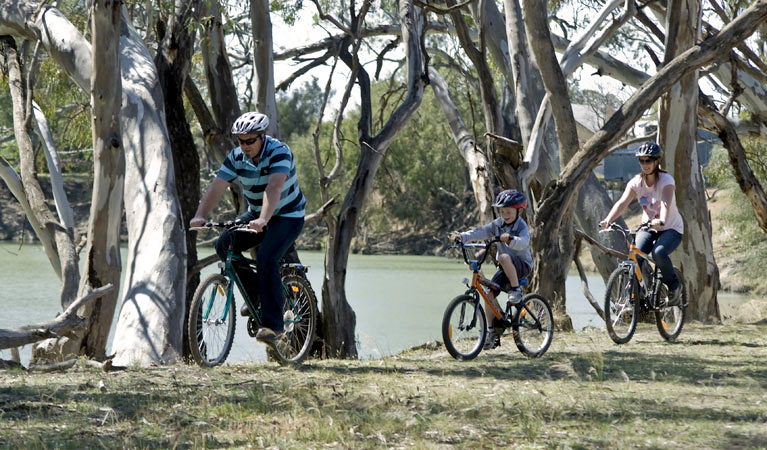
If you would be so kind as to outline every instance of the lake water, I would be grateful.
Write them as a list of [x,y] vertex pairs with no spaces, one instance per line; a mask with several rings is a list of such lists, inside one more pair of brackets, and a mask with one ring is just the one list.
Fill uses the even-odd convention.
[[[466,289],[461,281],[471,273],[461,260],[447,257],[372,255],[351,255],[347,273],[347,297],[357,316],[358,350],[361,358],[375,358],[393,354],[405,349],[433,340],[441,340],[441,319],[447,303]],[[0,317],[0,328],[14,328],[49,320],[61,311],[59,300],[60,284],[41,247],[37,245],[0,242],[0,307],[4,312]],[[580,279],[576,276],[570,276],[567,282],[568,296],[568,310],[577,332],[587,326],[603,327],[603,323],[581,292]],[[238,316],[236,334],[228,362],[265,361],[265,348],[247,335],[245,318]],[[320,252],[300,252],[301,261],[310,267],[308,277],[319,298],[324,268],[324,254]],[[600,276],[589,276],[589,284],[593,295],[601,301],[604,294],[604,284]],[[31,351],[29,345],[21,350],[22,362],[27,365]],[[10,359],[10,350],[1,350],[0,359]],[[215,272],[215,266],[209,266],[202,274]],[[201,249],[200,256],[208,255],[213,250]],[[124,248],[122,253],[123,261],[128,253]]]

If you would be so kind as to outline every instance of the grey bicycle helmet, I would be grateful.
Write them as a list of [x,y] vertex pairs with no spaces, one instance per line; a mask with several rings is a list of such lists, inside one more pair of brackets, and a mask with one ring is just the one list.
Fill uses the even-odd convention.
[[269,124],[269,119],[266,115],[256,112],[246,112],[236,119],[232,126],[231,133],[235,135],[248,134],[257,134],[265,131]]
[[640,145],[637,149],[635,153],[635,157],[643,157],[660,158],[662,151],[661,147],[656,143],[651,141],[647,141]]

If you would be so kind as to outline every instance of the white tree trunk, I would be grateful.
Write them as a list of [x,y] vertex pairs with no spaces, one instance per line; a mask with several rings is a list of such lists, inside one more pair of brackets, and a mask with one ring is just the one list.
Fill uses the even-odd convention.
[[[116,329],[112,350],[116,355],[114,364],[125,365],[135,362],[142,365],[173,363],[177,360],[181,347],[183,311],[185,288],[185,243],[180,210],[176,196],[169,141],[165,124],[162,94],[151,57],[141,38],[130,25],[127,13],[123,9],[123,24],[121,28],[120,59],[123,93],[121,123],[126,162],[125,205],[129,243],[123,304]],[[54,7],[39,7],[34,3],[10,1],[0,7],[0,34],[9,34],[42,41],[49,54],[83,90],[90,90],[91,47],[75,27]]]
[[277,111],[275,95],[274,67],[272,29],[269,6],[269,0],[250,0],[250,12],[253,31],[255,76],[256,110],[270,117],[270,123],[266,133],[279,138],[280,134],[279,121],[279,116]]
[[73,212],[64,189],[61,171],[61,164],[45,115],[39,107],[36,102],[32,101],[32,106],[38,133],[43,143],[43,147],[49,171],[54,201],[58,216],[60,221],[67,231],[74,236],[74,223]]
[[443,113],[451,129],[454,140],[469,172],[470,179],[481,222],[487,223],[494,219],[491,206],[493,199],[488,167],[488,162],[485,156],[477,147],[471,135],[466,128],[458,110],[451,99],[447,84],[436,69],[430,66],[428,70],[431,87]]
[[[719,285],[719,272],[714,258],[710,217],[707,207],[704,182],[697,154],[698,96],[698,71],[693,71],[673,85],[667,94],[662,97],[659,120],[659,142],[664,150],[665,165],[676,180],[676,202],[685,224],[684,237],[680,250],[673,255],[683,274],[687,288],[690,314],[696,320],[719,320],[719,311],[717,301],[717,292]],[[665,63],[669,61],[697,43],[700,32],[701,9],[698,0],[671,0],[668,7]]]

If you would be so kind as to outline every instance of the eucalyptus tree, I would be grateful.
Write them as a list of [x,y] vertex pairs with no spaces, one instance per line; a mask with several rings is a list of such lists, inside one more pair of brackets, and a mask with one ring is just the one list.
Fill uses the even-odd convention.
[[[372,135],[371,86],[370,78],[359,60],[359,49],[362,42],[362,31],[371,2],[366,0],[355,10],[355,1],[350,1],[347,20],[342,21],[320,10],[320,17],[333,23],[346,34],[339,52],[340,58],[349,68],[352,74],[344,95],[346,101],[355,83],[359,86],[361,115],[357,125],[359,157],[355,174],[338,213],[335,217],[325,217],[329,232],[325,263],[325,276],[322,289],[323,305],[323,330],[327,352],[330,356],[355,358],[357,354],[355,335],[356,317],[347,300],[345,287],[346,269],[352,239],[355,235],[364,204],[371,191],[374,177],[389,146],[418,107],[423,95],[426,68],[421,47],[421,39],[423,31],[423,18],[421,10],[413,5],[412,0],[399,0],[399,13],[402,41],[405,48],[407,64],[407,90],[401,102],[378,132]],[[343,100],[337,117],[342,115],[346,105]],[[336,136],[341,123],[336,120]],[[335,139],[336,146],[340,148],[340,141]]]
[[[116,328],[112,347],[116,364],[140,363],[145,365],[170,363],[178,360],[182,335],[182,317],[185,281],[185,247],[181,214],[177,199],[162,97],[155,67],[141,37],[136,33],[124,9],[120,32],[120,65],[123,98],[121,109],[122,144],[126,154],[125,205],[129,244],[123,303]],[[91,48],[83,36],[59,10],[53,7],[30,2],[10,1],[0,6],[0,35],[10,35],[36,42],[40,41],[48,53],[82,90],[90,90]],[[119,215],[121,209],[115,208],[109,213]]]

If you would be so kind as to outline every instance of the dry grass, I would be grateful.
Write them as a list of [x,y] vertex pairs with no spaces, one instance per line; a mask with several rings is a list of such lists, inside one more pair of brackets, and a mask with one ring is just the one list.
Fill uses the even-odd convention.
[[277,448],[493,448],[501,447],[628,448],[765,448],[767,438],[767,324],[687,325],[678,344],[664,343],[651,324],[642,325],[631,343],[616,347],[602,330],[578,334],[557,334],[550,350],[541,359],[529,360],[522,356],[508,337],[499,349],[482,353],[474,362],[454,362],[443,349],[414,351],[381,360],[361,361],[311,361],[297,369],[268,364],[235,365],[208,370],[190,366],[129,370],[106,374],[83,368],[60,374],[30,374],[17,371],[0,373],[0,442],[3,446],[30,448],[268,447]]

